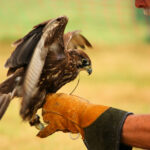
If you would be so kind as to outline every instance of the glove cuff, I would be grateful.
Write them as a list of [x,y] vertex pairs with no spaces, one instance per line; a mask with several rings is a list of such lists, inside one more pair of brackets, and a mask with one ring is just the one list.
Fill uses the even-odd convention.
[[97,118],[95,122],[94,122],[89,126],[85,128],[84,129],[84,142],[88,150],[130,150],[133,148],[120,143],[121,139],[121,133],[124,122],[127,116],[133,113],[131,113],[113,108],[109,108],[101,115]]

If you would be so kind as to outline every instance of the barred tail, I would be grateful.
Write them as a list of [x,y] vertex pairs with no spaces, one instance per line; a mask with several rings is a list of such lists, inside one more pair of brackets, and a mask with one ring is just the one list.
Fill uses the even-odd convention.
[[1,120],[10,103],[11,99],[11,94],[9,93],[7,94],[0,94],[0,120]]

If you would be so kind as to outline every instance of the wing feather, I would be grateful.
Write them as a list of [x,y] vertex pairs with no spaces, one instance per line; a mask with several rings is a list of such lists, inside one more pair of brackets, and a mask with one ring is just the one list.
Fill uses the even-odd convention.
[[23,66],[29,64],[30,61],[33,54],[35,48],[41,37],[43,33],[43,29],[48,22],[49,21],[46,21],[42,23],[35,26],[32,31],[31,31],[25,36],[21,39],[18,40],[13,43],[13,46],[16,46],[15,50],[13,51],[11,55],[8,59],[5,64],[5,67],[11,68],[15,68]]
[[38,44],[35,50],[30,63],[28,68],[27,71],[25,78],[23,88],[24,86],[24,92],[23,99],[25,103],[26,107],[27,106],[29,102],[31,97],[33,97],[36,92],[37,88],[37,85],[39,81],[42,71],[44,65],[48,50],[49,49],[44,47],[44,41],[42,37]]
[[[29,65],[27,70],[23,86],[24,93],[23,94],[23,99],[22,106],[23,110],[27,110],[25,109],[32,103],[31,98],[35,96],[36,93],[37,95],[38,87],[38,83],[42,73],[43,68],[45,63],[49,48],[50,45],[45,46],[45,42],[48,40],[50,41],[51,39],[49,35],[49,32],[45,31],[44,32],[39,41],[35,49]],[[49,28],[49,24],[51,23],[48,23],[44,29],[44,30]]]
[[72,31],[74,32],[69,32],[64,35],[64,41],[66,50],[67,49],[77,49],[79,47],[83,49],[85,49],[86,45],[88,47],[92,47],[91,43],[81,34],[80,35],[80,31]]

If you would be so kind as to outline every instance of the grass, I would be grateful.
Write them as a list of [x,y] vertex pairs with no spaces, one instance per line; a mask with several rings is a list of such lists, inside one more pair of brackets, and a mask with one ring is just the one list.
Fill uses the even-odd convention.
[[[149,113],[149,107],[150,103],[149,99],[150,95],[150,61],[149,57],[150,53],[149,49],[149,45],[143,44],[121,45],[116,46],[96,45],[95,43],[94,49],[86,51],[92,59],[93,65],[93,74],[90,76],[83,72],[80,75],[80,83],[74,94],[78,95],[87,99],[91,101],[90,102],[122,109],[139,114],[140,113]],[[0,124],[0,149],[11,150],[19,150],[17,149],[27,150],[25,149],[32,150],[34,149],[39,150],[43,149],[46,150],[50,149],[65,150],[86,149],[80,138],[74,142],[70,139],[68,134],[57,133],[45,139],[38,139],[35,135],[37,134],[37,130],[31,127],[26,123],[22,122],[19,115],[20,101],[19,99],[15,99],[11,104],[8,110]],[[0,44],[0,66],[1,70],[0,77],[0,82],[6,78],[6,72],[7,70],[2,67],[6,59],[10,54],[11,49],[9,44]],[[63,87],[59,92],[70,93],[78,81],[76,80]]]

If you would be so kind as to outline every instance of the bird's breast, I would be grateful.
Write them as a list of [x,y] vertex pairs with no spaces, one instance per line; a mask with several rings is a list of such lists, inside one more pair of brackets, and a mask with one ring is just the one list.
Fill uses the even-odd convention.
[[53,63],[47,63],[44,67],[39,84],[40,84],[40,87],[45,88],[46,88],[47,93],[48,92],[55,92],[59,89],[64,85],[69,82],[75,79],[78,74],[78,72],[75,64],[71,63],[67,63],[69,62],[66,60],[62,60],[64,61],[61,61]]

